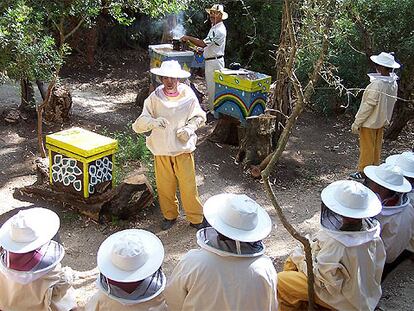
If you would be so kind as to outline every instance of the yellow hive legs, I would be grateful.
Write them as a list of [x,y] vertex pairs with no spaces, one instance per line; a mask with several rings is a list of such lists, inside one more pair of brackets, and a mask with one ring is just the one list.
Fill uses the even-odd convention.
[[203,221],[202,206],[198,194],[196,183],[194,158],[192,153],[186,153],[176,156],[154,156],[156,182],[160,207],[164,218],[171,220],[175,219],[179,216],[178,201],[176,194],[177,185],[179,186],[181,201],[188,221],[194,224],[199,224]]
[[89,181],[89,167],[88,163],[82,162],[83,166],[83,192],[84,198],[88,198],[89,196],[89,185],[88,187]]
[[53,162],[52,155],[52,151],[49,147],[48,151],[49,161],[49,180],[51,186],[53,184],[52,171]]

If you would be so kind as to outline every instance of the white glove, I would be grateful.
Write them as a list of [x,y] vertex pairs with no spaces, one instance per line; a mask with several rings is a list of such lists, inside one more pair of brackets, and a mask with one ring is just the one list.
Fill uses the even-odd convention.
[[153,120],[152,123],[152,128],[165,128],[168,124],[169,126],[169,121],[165,118],[161,117],[158,118]]
[[354,122],[351,127],[351,132],[354,134],[359,134],[359,126]]
[[179,141],[180,141],[183,143],[187,143],[192,135],[194,134],[194,130],[187,126],[185,126],[177,130],[176,135]]

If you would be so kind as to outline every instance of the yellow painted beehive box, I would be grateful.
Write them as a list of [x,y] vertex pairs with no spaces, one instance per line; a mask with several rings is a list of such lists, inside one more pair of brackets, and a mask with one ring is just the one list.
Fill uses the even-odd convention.
[[118,144],[116,140],[98,134],[78,127],[76,127],[51,134],[46,136],[46,146],[48,150],[50,183],[56,189],[62,191],[67,191],[87,198],[96,193],[96,189],[100,184],[109,183],[109,189],[113,186],[115,167],[114,163],[116,150],[118,149]]

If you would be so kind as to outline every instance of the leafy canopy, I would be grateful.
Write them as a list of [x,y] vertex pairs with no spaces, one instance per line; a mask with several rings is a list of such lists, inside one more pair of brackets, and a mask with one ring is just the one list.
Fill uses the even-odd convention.
[[64,41],[82,26],[92,26],[98,14],[107,14],[120,24],[128,25],[132,23],[136,13],[142,13],[153,17],[157,17],[184,9],[187,5],[189,0],[111,0],[104,1],[98,0],[4,0],[0,4],[0,79],[8,78],[16,80],[23,78],[31,80],[39,79],[48,80],[62,65],[65,57],[70,49]]

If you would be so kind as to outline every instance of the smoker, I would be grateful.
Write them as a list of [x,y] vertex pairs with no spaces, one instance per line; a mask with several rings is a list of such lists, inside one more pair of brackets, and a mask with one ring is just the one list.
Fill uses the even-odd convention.
[[188,50],[188,46],[186,42],[182,42],[179,38],[173,38],[172,41],[172,46],[174,51],[184,51]]

